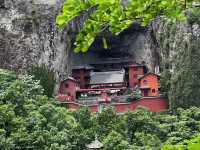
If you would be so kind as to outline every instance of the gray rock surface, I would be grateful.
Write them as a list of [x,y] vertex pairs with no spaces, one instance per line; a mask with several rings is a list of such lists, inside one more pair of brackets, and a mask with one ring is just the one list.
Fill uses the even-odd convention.
[[63,0],[47,0],[43,1],[39,0],[7,0],[1,1],[0,16],[0,67],[14,70],[20,73],[25,71],[33,65],[37,65],[44,64],[55,71],[58,81],[63,76],[67,75],[69,71],[68,66],[69,49],[71,49],[71,39],[67,31],[60,31],[56,28],[55,21],[56,16],[63,4]]
[[199,22],[195,22],[191,24],[187,21],[175,24],[171,24],[160,22],[158,23],[160,24],[155,25],[153,29],[155,35],[151,38],[155,40],[154,45],[152,42],[152,45],[156,46],[155,49],[156,53],[160,54],[159,55],[160,60],[159,61],[162,66],[160,66],[164,69],[171,69],[171,72],[174,72],[175,69],[176,71],[175,64],[179,62],[181,58],[183,59],[185,52],[188,56],[189,55],[190,49],[192,44],[197,43],[196,40],[200,39],[200,26]]
[[[130,58],[139,63],[145,61],[150,70],[158,72],[161,60],[168,59],[168,56],[174,55],[176,47],[181,44],[181,42],[186,41],[190,34],[194,34],[199,37],[200,29],[198,23],[191,26],[184,24],[179,24],[174,29],[165,24],[156,21],[147,29],[142,29],[136,25],[134,25],[129,29],[116,38],[109,33],[107,37],[109,46],[110,46],[109,50],[103,50],[101,36],[96,41],[89,52],[86,54],[73,54],[72,49],[74,36],[81,28],[85,19],[87,18],[87,14],[84,14],[71,23],[64,31],[59,31],[55,24],[55,20],[58,13],[63,4],[64,0],[0,0],[0,68],[5,68],[14,70],[20,73],[24,72],[33,65],[39,65],[44,64],[55,71],[57,79],[57,85],[59,86],[60,81],[71,73],[71,66],[74,64],[87,63],[87,61],[95,61],[104,57],[115,57],[116,53],[123,59]],[[166,47],[167,44],[170,44],[169,48]]]
[[[0,62],[0,67],[14,70],[20,73],[25,71],[33,65],[37,65],[44,64],[55,71],[57,78],[58,82],[70,73],[71,62],[76,62],[76,58],[71,60],[72,44],[72,40],[75,34],[81,27],[83,23],[85,18],[86,18],[84,14],[76,20],[72,22],[68,28],[63,31],[58,30],[55,24],[55,18],[63,4],[64,0],[5,0],[0,2]],[[148,39],[145,33],[133,29],[130,34],[128,33],[122,36],[124,39],[118,39],[117,44],[115,41],[115,50],[124,52],[127,51],[130,56],[138,62],[145,61],[149,64],[152,62],[151,60],[153,56],[149,47],[148,43]]]

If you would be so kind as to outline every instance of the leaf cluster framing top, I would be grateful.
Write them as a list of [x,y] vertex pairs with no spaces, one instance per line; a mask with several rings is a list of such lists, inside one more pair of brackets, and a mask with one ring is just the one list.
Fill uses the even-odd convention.
[[[121,0],[66,0],[62,9],[62,10],[55,20],[59,28],[62,29],[70,22],[76,17],[80,15],[82,12],[87,11],[95,7],[95,10],[89,17],[85,22],[83,27],[79,33],[76,38],[75,47],[74,51],[78,53],[79,52],[87,52],[89,48],[94,41],[96,36],[105,29],[110,29],[108,30],[117,35],[121,32],[126,29],[134,22],[139,22],[143,26],[147,25],[155,18],[159,16],[161,18],[167,19],[168,21],[175,22],[178,20],[183,20],[185,19],[183,11],[187,8],[191,7],[193,0],[130,0],[127,6],[122,5]],[[104,41],[105,44],[105,38]]]

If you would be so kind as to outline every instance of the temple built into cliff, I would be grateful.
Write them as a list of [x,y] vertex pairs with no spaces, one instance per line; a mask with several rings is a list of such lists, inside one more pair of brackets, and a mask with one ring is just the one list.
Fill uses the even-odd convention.
[[57,99],[67,107],[76,110],[83,106],[88,106],[92,112],[100,112],[104,107],[111,106],[118,112],[121,113],[125,112],[129,110],[133,110],[140,106],[145,107],[151,111],[157,112],[164,111],[168,109],[168,103],[167,99],[162,96],[159,91],[160,89],[159,83],[160,75],[149,72],[147,67],[145,63],[139,64],[129,60],[115,59],[111,59],[98,62],[91,64],[86,64],[73,66],[72,73],[71,77],[69,77],[62,81]]

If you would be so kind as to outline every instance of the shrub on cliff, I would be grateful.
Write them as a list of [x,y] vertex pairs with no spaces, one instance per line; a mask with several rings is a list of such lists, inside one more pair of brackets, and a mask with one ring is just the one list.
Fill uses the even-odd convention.
[[45,65],[41,65],[43,66],[34,66],[29,70],[29,74],[34,76],[35,81],[36,80],[39,80],[40,82],[40,86],[41,84],[44,89],[44,94],[48,96],[48,97],[52,97],[54,93],[55,83],[56,82],[54,73],[53,71],[48,69]]
[[194,8],[196,9],[192,9],[190,14],[188,18],[188,22],[191,24],[195,24],[195,23],[200,25],[200,9],[198,8]]

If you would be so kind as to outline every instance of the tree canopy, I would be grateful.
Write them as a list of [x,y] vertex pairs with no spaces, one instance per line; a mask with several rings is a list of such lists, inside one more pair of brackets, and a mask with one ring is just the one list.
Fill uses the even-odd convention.
[[[101,32],[107,29],[111,32],[117,35],[121,32],[129,27],[132,23],[137,22],[144,26],[148,25],[152,20],[159,16],[161,18],[166,19],[169,21],[176,22],[177,20],[181,20],[185,19],[183,11],[191,6],[193,0],[131,0],[125,5],[123,0],[66,0],[63,7],[61,12],[57,17],[56,22],[59,28],[63,28],[69,24],[73,19],[80,15],[84,12],[88,13],[88,18],[85,22],[83,27],[79,33],[76,38],[75,47],[74,52],[87,52],[89,48],[94,41],[96,36]],[[103,39],[103,43],[105,48],[107,47],[106,41],[107,40]]]
[[39,82],[29,75],[23,75],[17,76],[12,72],[4,70],[0,70],[0,139],[0,149],[5,150],[21,149],[40,150],[87,150],[86,145],[92,142],[97,137],[104,145],[104,150],[147,150],[184,150],[187,148],[190,150],[195,150],[200,148],[199,131],[200,133],[200,109],[195,107],[188,109],[177,109],[175,113],[173,114],[169,112],[161,113],[153,113],[148,111],[143,108],[139,108],[133,112],[128,112],[124,114],[118,114],[110,107],[106,108],[99,114],[92,114],[87,107],[83,107],[79,111],[73,112],[63,107],[53,99],[49,98],[43,94],[43,89]]

